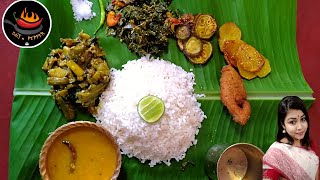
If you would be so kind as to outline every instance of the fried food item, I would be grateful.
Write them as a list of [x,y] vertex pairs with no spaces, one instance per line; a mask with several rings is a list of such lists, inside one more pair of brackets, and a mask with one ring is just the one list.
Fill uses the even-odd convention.
[[170,24],[169,25],[171,30],[174,34],[177,39],[177,44],[179,48],[184,54],[188,60],[194,64],[205,64],[210,58],[213,52],[213,48],[209,40],[213,36],[216,31],[218,27],[216,20],[212,16],[208,14],[199,14],[195,16],[191,14],[183,14],[180,18],[176,19],[169,15],[166,21]]
[[216,21],[211,15],[207,14],[198,14],[195,18],[195,22],[194,31],[198,38],[199,37],[201,39],[210,39],[212,35],[216,32],[218,26]]
[[243,69],[240,65],[238,65],[238,69],[240,76],[244,77],[246,79],[250,80],[256,77],[257,77],[257,73],[253,72],[245,71],[247,70]]
[[261,55],[255,48],[248,44],[242,44],[239,48],[238,52],[234,55],[236,56],[234,57],[237,62],[237,64],[241,66],[244,70],[251,72],[256,72],[260,71],[263,66],[265,61],[264,60]]
[[245,42],[241,40],[226,40],[224,44],[224,57],[228,64],[234,66],[232,67],[237,67],[237,63],[235,57],[238,52],[240,47],[244,44],[245,44]]
[[183,26],[180,26],[176,29],[175,34],[177,38],[178,39],[185,40],[190,37],[191,33],[191,32],[190,28],[186,25],[181,25]]
[[203,47],[201,53],[200,51],[200,56],[194,57],[189,57],[189,59],[192,63],[197,64],[203,64],[207,62],[211,56],[212,54],[213,48],[210,42],[204,40],[202,41]]
[[183,40],[179,39],[177,39],[177,43],[178,47],[182,52],[184,49],[184,44]]
[[187,55],[191,57],[195,57],[199,55],[200,55],[201,50],[202,52],[202,47],[203,45],[200,39],[197,38],[193,36],[189,38],[184,45],[184,51]]
[[262,78],[268,75],[271,71],[271,69],[269,61],[264,57],[262,55],[262,58],[264,58],[265,62],[263,66],[260,71],[256,72],[250,72],[245,70],[239,65],[238,64],[238,68],[240,75],[246,79],[250,80],[258,76],[258,77]]
[[241,40],[241,31],[237,25],[233,22],[229,22],[222,25],[219,29],[219,45],[221,52],[223,52],[225,60],[226,60],[227,64],[237,68],[241,76],[246,79],[250,80],[258,76],[258,77],[262,78],[268,75],[271,71],[270,62],[252,46]]
[[260,78],[262,78],[266,76],[271,72],[271,68],[269,60],[267,59],[263,56],[262,57],[265,61],[264,65],[261,70],[256,73]]
[[229,112],[232,116],[234,121],[240,124],[241,125],[245,125],[250,117],[251,112],[251,108],[250,104],[247,100],[246,90],[245,89],[242,78],[240,76],[236,70],[230,65],[227,65],[222,68],[221,72],[222,74],[220,80],[220,95],[222,103],[226,106]]
[[241,32],[241,31],[237,25],[235,23],[231,22],[228,22],[224,24],[219,28],[219,37],[218,42],[219,40],[219,46],[221,51],[224,52],[224,46],[226,41],[231,40],[240,40],[242,35]]

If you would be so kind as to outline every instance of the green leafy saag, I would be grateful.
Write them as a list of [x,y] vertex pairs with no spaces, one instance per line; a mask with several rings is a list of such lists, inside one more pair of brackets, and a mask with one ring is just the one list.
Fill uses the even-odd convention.
[[118,15],[121,14],[121,17],[119,21],[116,26],[107,27],[107,35],[111,35],[119,38],[121,42],[125,42],[130,50],[135,53],[141,56],[148,54],[160,55],[167,47],[168,43],[168,39],[172,34],[169,28],[165,22],[167,18],[171,14],[168,9],[169,1],[152,0],[150,1],[136,0],[120,8],[113,4],[109,4],[107,10],[108,12],[113,11]]

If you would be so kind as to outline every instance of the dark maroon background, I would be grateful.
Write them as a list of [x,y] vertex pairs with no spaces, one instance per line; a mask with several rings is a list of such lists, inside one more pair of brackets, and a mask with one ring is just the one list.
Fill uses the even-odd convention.
[[[310,120],[310,130],[312,139],[314,140],[317,147],[317,154],[320,155],[320,138],[319,134],[320,130],[320,60],[320,13],[319,9],[320,5],[320,0],[298,0],[297,25],[297,42],[299,57],[305,78],[314,91],[315,102],[309,110]],[[0,83],[0,159],[0,178],[3,179],[8,176],[9,141],[9,127],[11,115],[11,111],[15,78],[15,73],[18,59],[19,49],[8,42],[3,34],[1,26],[0,39]],[[5,0],[0,3],[0,9],[1,19],[5,10],[13,0]]]

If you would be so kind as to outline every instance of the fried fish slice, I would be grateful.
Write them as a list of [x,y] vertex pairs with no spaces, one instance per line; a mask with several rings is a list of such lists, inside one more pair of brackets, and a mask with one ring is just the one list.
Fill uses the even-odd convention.
[[233,118],[233,120],[241,125],[245,125],[250,117],[251,112],[251,108],[250,104],[247,100],[246,90],[245,89],[242,78],[240,76],[234,68],[230,65],[227,65],[222,68],[221,72],[222,74],[220,80],[220,95],[222,103],[226,106],[229,112]]
[[237,25],[235,23],[231,22],[228,22],[224,24],[219,28],[219,37],[218,42],[219,40],[219,46],[221,51],[224,52],[224,46],[226,41],[231,40],[240,40],[241,38],[241,31]]
[[236,56],[234,57],[237,63],[237,65],[239,65],[245,70],[251,72],[256,72],[260,71],[263,66],[265,62],[261,55],[255,48],[248,44],[242,44],[239,48],[238,52],[234,55]]

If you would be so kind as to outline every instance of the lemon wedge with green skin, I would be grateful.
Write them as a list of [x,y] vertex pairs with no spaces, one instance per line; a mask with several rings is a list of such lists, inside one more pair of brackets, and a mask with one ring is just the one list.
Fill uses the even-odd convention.
[[164,103],[161,99],[157,97],[152,95],[149,95],[144,97],[139,101],[138,106],[138,112],[141,118],[145,120],[146,122],[151,123],[155,122],[159,120],[163,114],[165,109]]

